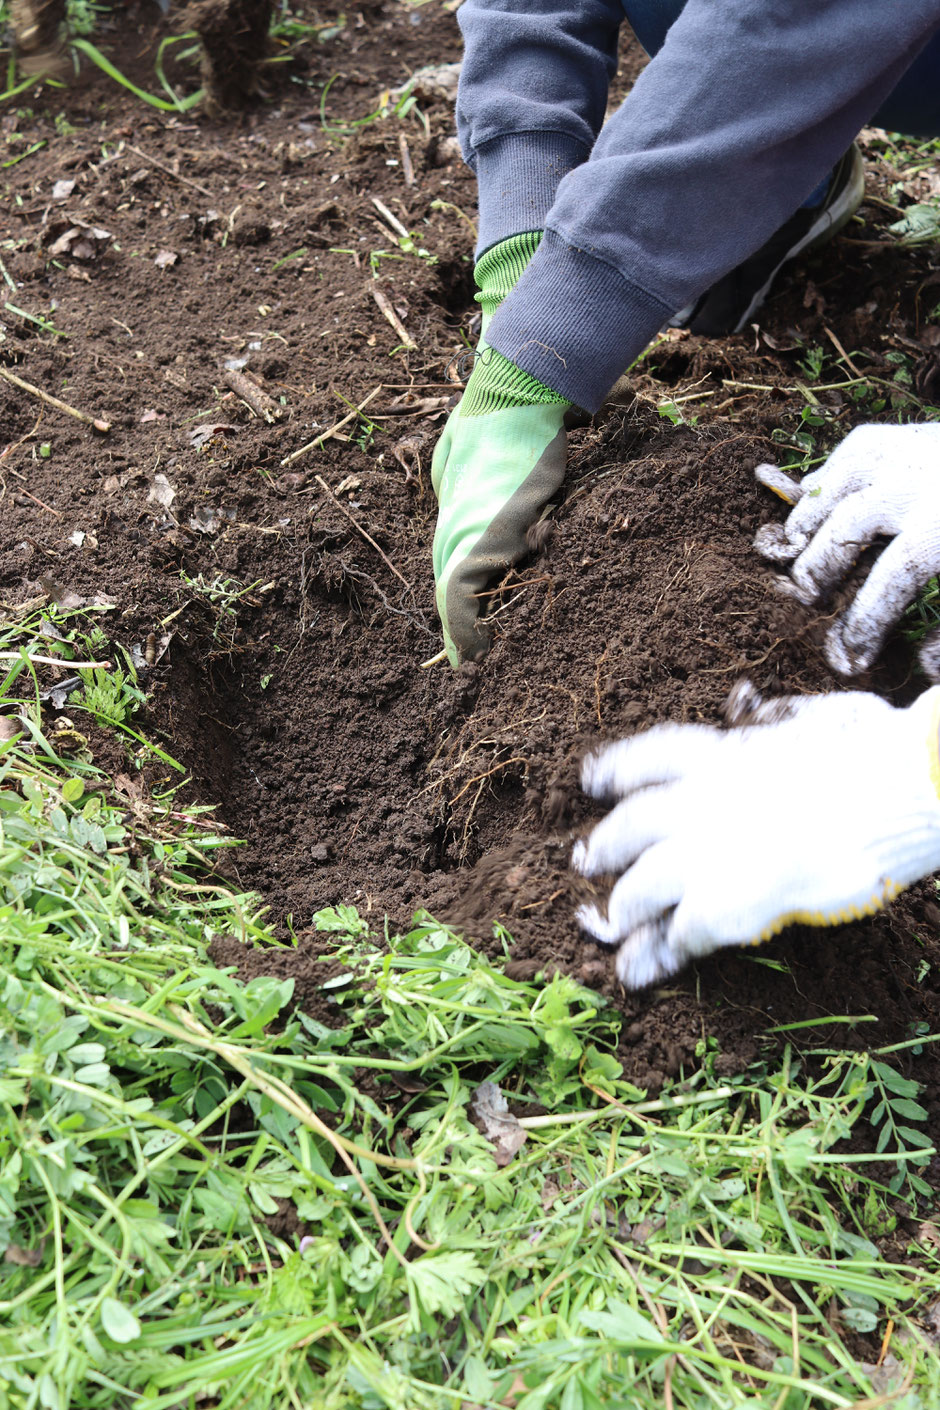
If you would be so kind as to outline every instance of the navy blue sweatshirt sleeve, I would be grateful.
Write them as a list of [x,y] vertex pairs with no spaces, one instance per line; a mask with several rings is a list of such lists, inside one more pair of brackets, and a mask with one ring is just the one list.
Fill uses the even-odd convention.
[[457,101],[457,124],[464,155],[478,176],[480,223],[477,255],[509,235],[542,229],[562,177],[587,159],[604,120],[610,81],[616,69],[618,33],[625,17],[620,0],[466,0],[457,13],[466,46]]
[[546,233],[531,263],[488,327],[488,341],[514,363],[568,399],[591,410],[667,319],[761,247],[816,187],[940,25],[940,0],[690,0],[629,96],[589,146],[602,120],[622,10],[601,0],[466,0],[459,13],[467,50],[457,114],[466,156],[479,177],[481,250],[513,233],[544,227]]

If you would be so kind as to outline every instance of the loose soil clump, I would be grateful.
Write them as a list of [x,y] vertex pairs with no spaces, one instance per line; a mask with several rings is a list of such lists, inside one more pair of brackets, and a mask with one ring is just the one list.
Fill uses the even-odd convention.
[[[902,179],[877,133],[867,143],[869,201],[848,234],[786,278],[754,329],[711,343],[678,333],[648,355],[631,378],[631,400],[571,434],[568,479],[529,561],[507,576],[493,604],[496,645],[482,666],[424,666],[440,649],[429,554],[436,510],[429,475],[433,443],[456,396],[471,324],[474,182],[456,154],[450,105],[429,95],[407,114],[352,127],[423,64],[460,58],[455,19],[437,8],[364,5],[335,40],[306,47],[269,105],[234,121],[152,114],[115,89],[90,82],[62,98],[67,122],[23,109],[2,119],[16,150],[45,145],[4,173],[13,245],[2,257],[18,289],[12,301],[54,328],[8,313],[0,365],[114,426],[104,437],[3,382],[1,598],[12,606],[51,589],[116,600],[107,630],[140,657],[152,728],[191,772],[192,787],[246,843],[228,864],[299,936],[297,948],[272,955],[218,947],[224,961],[295,976],[300,1001],[316,1011],[327,939],[308,930],[317,908],[348,901],[377,924],[405,925],[418,907],[457,925],[490,952],[511,942],[511,973],[570,972],[623,1009],[626,1076],[651,1089],[696,1063],[704,1039],[716,1041],[718,1071],[735,1072],[755,1057],[768,1030],[830,1017],[834,1023],[794,1034],[821,1043],[883,1045],[935,1028],[940,1004],[940,933],[932,883],[916,887],[881,916],[829,932],[794,929],[762,952],[725,951],[654,992],[627,996],[615,981],[610,956],[578,933],[571,914],[586,885],[566,869],[572,841],[599,813],[576,788],[584,748],[667,720],[717,722],[730,687],[744,674],[766,692],[839,690],[820,653],[824,621],[783,602],[750,546],[757,527],[783,509],[752,481],[756,462],[798,460],[808,404],[822,449],[874,414],[890,417],[936,374],[936,349],[922,315],[940,278],[927,247],[904,249],[885,233],[884,191]],[[900,638],[865,686],[906,702],[925,686]],[[819,387],[853,382],[852,360],[881,382],[878,413],[848,387],[812,392],[811,349],[826,355]],[[931,1046],[910,1063],[940,1135],[936,1063]],[[271,399],[253,412],[235,373]],[[619,83],[622,92],[641,60],[627,48]]]

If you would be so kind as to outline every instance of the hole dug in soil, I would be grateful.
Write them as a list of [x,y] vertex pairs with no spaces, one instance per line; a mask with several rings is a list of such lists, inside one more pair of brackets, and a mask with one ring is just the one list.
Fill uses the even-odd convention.
[[[341,900],[401,927],[419,906],[456,925],[492,953],[494,919],[514,937],[509,971],[522,979],[561,968],[611,998],[626,1013],[624,1059],[630,1079],[654,1089],[692,1063],[701,1037],[717,1039],[720,1070],[730,1074],[755,1057],[765,1028],[829,1016],[875,1014],[879,1022],[811,1030],[813,1042],[879,1045],[910,1038],[918,1021],[937,1022],[940,952],[931,884],[914,889],[882,916],[832,931],[796,929],[761,952],[725,951],[661,990],[628,997],[614,980],[609,953],[580,936],[570,916],[588,884],[567,871],[571,840],[595,815],[576,787],[578,759],[589,742],[633,732],[661,720],[718,721],[730,685],[744,673],[766,691],[836,689],[819,653],[820,623],[779,600],[749,543],[768,510],[749,473],[762,454],[760,437],[669,429],[639,410],[572,436],[572,489],[556,513],[551,541],[505,594],[504,633],[482,667],[419,669],[437,644],[426,583],[415,605],[332,505],[322,500],[301,543],[272,542],[263,562],[278,587],[244,615],[244,650],[209,662],[195,641],[176,653],[165,684],[174,740],[204,796],[218,800],[225,821],[248,845],[233,858],[240,882],[256,889],[300,930],[300,949],[276,956],[276,966],[307,987],[323,980],[323,938],[302,930],[313,911]],[[431,506],[416,507],[413,488],[362,471],[356,511],[374,532],[380,495],[383,544],[410,583],[425,579]],[[251,973],[270,970],[273,956],[241,953],[237,962]],[[916,1063],[920,1081],[933,1063],[928,1051]]]

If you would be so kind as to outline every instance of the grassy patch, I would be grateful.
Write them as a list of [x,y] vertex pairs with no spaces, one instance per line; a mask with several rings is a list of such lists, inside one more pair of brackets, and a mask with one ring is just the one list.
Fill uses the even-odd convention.
[[[294,1011],[291,980],[240,981],[207,961],[207,942],[218,933],[272,945],[256,902],[211,877],[212,855],[227,842],[206,815],[144,785],[155,756],[132,717],[140,692],[126,672],[99,668],[67,708],[119,724],[129,773],[110,780],[97,770],[81,730],[43,719],[46,668],[24,659],[39,647],[79,666],[90,636],[75,614],[9,627],[2,647],[21,654],[2,680],[0,764],[0,1248],[0,1398],[12,1407],[285,1407],[435,1410],[472,1406],[575,1410],[625,1402],[640,1407],[764,1406],[778,1410],[852,1405],[882,1390],[903,1388],[906,1410],[935,1403],[940,1373],[914,1315],[940,1292],[929,1251],[916,1269],[885,1263],[874,1240],[895,1225],[894,1200],[866,1168],[880,1158],[908,1196],[926,1152],[914,1082],[903,1085],[881,1057],[828,1052],[806,1067],[790,1053],[730,1082],[718,1081],[707,1041],[700,1070],[653,1101],[628,1084],[616,1056],[620,1015],[569,979],[519,984],[427,916],[379,945],[354,911],[344,906],[317,916],[346,965],[328,984],[330,1023]],[[472,1112],[480,1083],[494,1083],[509,1101],[513,1154],[503,1166]],[[879,1130],[880,1154],[838,1154],[867,1110]],[[284,1234],[283,1210],[296,1210],[296,1228]]]

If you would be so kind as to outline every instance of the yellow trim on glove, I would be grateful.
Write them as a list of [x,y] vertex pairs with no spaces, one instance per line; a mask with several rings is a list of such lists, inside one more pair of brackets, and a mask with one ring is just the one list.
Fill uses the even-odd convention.
[[868,902],[860,906],[854,905],[829,914],[819,911],[797,910],[779,917],[755,939],[749,942],[754,947],[774,938],[790,925],[800,923],[818,927],[832,927],[869,917],[881,910],[901,893],[904,887],[896,883],[890,878],[885,878],[881,895],[874,893]]
[[927,742],[930,776],[936,795],[940,799],[940,691],[938,691],[930,715],[930,721]]

